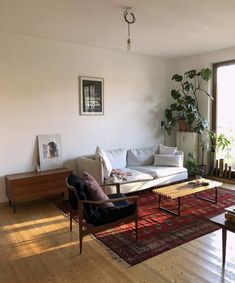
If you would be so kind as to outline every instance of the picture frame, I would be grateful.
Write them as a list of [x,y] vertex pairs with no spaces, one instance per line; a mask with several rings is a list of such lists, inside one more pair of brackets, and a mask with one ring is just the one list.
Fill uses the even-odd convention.
[[39,162],[38,171],[49,170],[63,167],[62,149],[61,142],[61,138],[60,134],[50,134],[48,135],[39,135],[37,136],[38,142],[39,158]]
[[79,91],[80,111],[80,115],[104,115],[104,79],[102,78],[90,77],[84,76],[80,76],[79,79]]

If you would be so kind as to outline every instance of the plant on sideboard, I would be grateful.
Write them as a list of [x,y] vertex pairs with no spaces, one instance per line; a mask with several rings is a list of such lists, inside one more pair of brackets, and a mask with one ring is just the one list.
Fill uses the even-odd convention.
[[171,90],[171,96],[174,101],[169,108],[165,110],[165,116],[164,125],[165,129],[170,136],[173,128],[176,127],[178,121],[179,126],[179,130],[181,130],[181,124],[184,123],[184,125],[182,128],[183,131],[192,131],[201,134],[204,130],[208,128],[208,123],[206,119],[200,114],[199,108],[198,95],[207,95],[211,99],[213,99],[211,95],[207,92],[207,83],[205,87],[205,84],[212,78],[212,73],[211,69],[207,68],[203,68],[198,72],[195,70],[191,70],[186,72],[182,75],[176,74],[173,75],[172,80],[177,83],[176,88]]

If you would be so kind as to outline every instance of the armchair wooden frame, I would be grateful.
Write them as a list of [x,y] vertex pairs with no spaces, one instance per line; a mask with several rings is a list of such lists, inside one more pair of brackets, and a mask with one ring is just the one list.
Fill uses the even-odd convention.
[[[80,255],[82,252],[83,248],[82,243],[83,245],[83,237],[87,235],[92,234],[98,233],[102,231],[116,227],[126,223],[135,222],[135,231],[136,241],[138,241],[138,196],[134,196],[124,197],[100,201],[80,200],[77,191],[75,187],[68,184],[68,181],[66,177],[66,185],[68,188],[68,190],[72,191],[75,195],[78,202],[78,210],[72,210],[71,205],[70,208],[70,231],[72,231],[72,224],[73,220],[77,215],[78,217],[79,233]],[[84,214],[87,216],[87,212],[85,208],[84,204],[92,204],[97,205],[109,202],[116,203],[114,202],[125,201],[123,200],[132,201],[135,205],[135,210],[133,214],[129,216],[123,218],[112,222],[97,226],[93,226],[92,224],[85,222],[87,221],[83,218]]]

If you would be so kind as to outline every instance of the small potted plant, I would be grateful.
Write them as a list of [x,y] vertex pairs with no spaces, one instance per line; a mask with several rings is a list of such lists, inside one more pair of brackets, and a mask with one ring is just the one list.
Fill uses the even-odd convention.
[[207,165],[204,163],[206,155],[209,150],[209,137],[208,132],[210,132],[206,130],[206,133],[200,134],[199,137],[199,148],[201,151],[201,161],[199,165],[198,164],[199,169],[198,172],[200,176],[205,177],[207,173]]
[[213,130],[209,131],[208,130],[208,134],[210,142],[210,174],[213,175],[214,173],[214,167],[215,155],[219,156],[218,157],[218,159],[223,159],[228,156],[228,151],[229,153],[232,141],[232,140],[227,138],[223,133],[218,134]]
[[189,176],[192,177],[194,177],[199,174],[199,167],[198,163],[194,157],[190,152],[188,155],[188,159],[185,165],[186,169],[187,168]]
[[195,70],[191,70],[186,72],[182,75],[177,74],[173,75],[172,80],[177,83],[177,87],[171,91],[171,96],[174,101],[169,108],[165,110],[165,119],[164,123],[165,129],[170,136],[172,129],[176,126],[178,121],[179,126],[179,130],[188,131],[193,131],[198,133],[202,133],[208,126],[207,120],[203,117],[199,111],[198,95],[202,94],[206,95],[212,100],[212,96],[203,87],[205,82],[207,82],[211,79],[212,75],[212,71],[208,68],[203,68],[198,72]]

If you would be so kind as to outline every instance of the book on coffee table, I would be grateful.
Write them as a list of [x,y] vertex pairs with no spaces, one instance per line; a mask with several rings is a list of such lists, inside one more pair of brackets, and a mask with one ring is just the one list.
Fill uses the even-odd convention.
[[225,212],[227,212],[231,214],[234,214],[235,216],[235,205],[231,206],[227,208],[225,208]]

